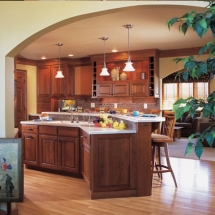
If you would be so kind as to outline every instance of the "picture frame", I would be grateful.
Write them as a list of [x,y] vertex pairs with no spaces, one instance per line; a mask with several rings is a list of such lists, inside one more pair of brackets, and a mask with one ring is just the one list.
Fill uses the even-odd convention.
[[0,163],[1,161],[0,170],[0,202],[23,202],[24,189],[23,186],[23,172],[22,151],[22,138],[0,138]]

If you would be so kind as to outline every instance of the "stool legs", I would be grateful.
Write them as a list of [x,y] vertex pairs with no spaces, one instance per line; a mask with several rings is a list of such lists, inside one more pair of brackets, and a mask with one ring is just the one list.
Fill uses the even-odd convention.
[[[171,166],[169,158],[168,145],[168,143],[160,143],[153,142],[152,145],[153,148],[152,153],[152,160],[153,158],[152,165],[152,179],[153,177],[153,173],[158,173],[160,178],[162,179],[162,173],[171,172],[171,174],[173,178],[175,186],[176,188],[177,186],[177,184],[174,173]],[[160,148],[163,147],[164,149],[165,155],[167,166],[161,164],[161,157]],[[158,163],[156,163],[156,148],[158,148]],[[156,168],[156,170],[153,169]]]

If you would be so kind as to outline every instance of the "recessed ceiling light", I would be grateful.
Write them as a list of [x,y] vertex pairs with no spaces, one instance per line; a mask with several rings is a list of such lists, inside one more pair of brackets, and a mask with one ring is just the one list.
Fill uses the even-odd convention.
[[114,49],[113,48],[112,52],[118,52],[118,50]]
[[42,56],[41,59],[46,59],[46,57],[44,56]]
[[67,55],[70,57],[75,56],[72,54]]

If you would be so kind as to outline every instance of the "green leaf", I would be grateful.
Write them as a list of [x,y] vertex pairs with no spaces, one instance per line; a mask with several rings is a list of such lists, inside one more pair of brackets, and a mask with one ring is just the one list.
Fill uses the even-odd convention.
[[185,35],[187,31],[188,27],[187,23],[186,22],[182,24],[181,29],[184,34]]
[[211,148],[212,146],[214,141],[214,137],[212,133],[208,133],[206,136],[206,138],[205,138],[208,143],[210,146]]
[[195,148],[195,152],[196,156],[200,159],[201,156],[203,152],[203,145],[199,143],[200,144],[196,144]]
[[170,31],[170,27],[174,24],[176,24],[174,23],[178,21],[178,19],[179,18],[175,17],[174,18],[167,20],[166,24],[168,27]]
[[189,156],[190,155],[192,151],[192,147],[193,143],[189,142],[187,145],[185,152],[185,156]]

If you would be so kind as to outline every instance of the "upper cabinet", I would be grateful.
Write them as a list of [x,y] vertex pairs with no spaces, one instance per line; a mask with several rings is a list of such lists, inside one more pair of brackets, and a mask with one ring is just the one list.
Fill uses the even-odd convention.
[[90,65],[85,65],[83,66],[75,66],[75,73],[74,77],[75,83],[75,90],[74,95],[77,96],[86,96],[91,97],[92,79],[92,66]]
[[[106,66],[110,75],[111,76],[100,76],[101,71],[104,63],[102,55],[93,56],[91,57],[93,68],[92,73],[93,71],[92,97],[105,97],[120,96],[143,97],[154,97],[159,96],[158,69],[158,58],[159,54],[157,49],[153,50],[149,50],[135,51],[131,52],[131,60],[135,69],[135,72],[124,72],[126,75],[123,77],[127,76],[127,81],[120,76],[123,72],[123,70],[127,61],[127,53],[122,53],[106,54]],[[116,68],[118,68],[119,73],[115,79],[112,74],[116,72]]]

